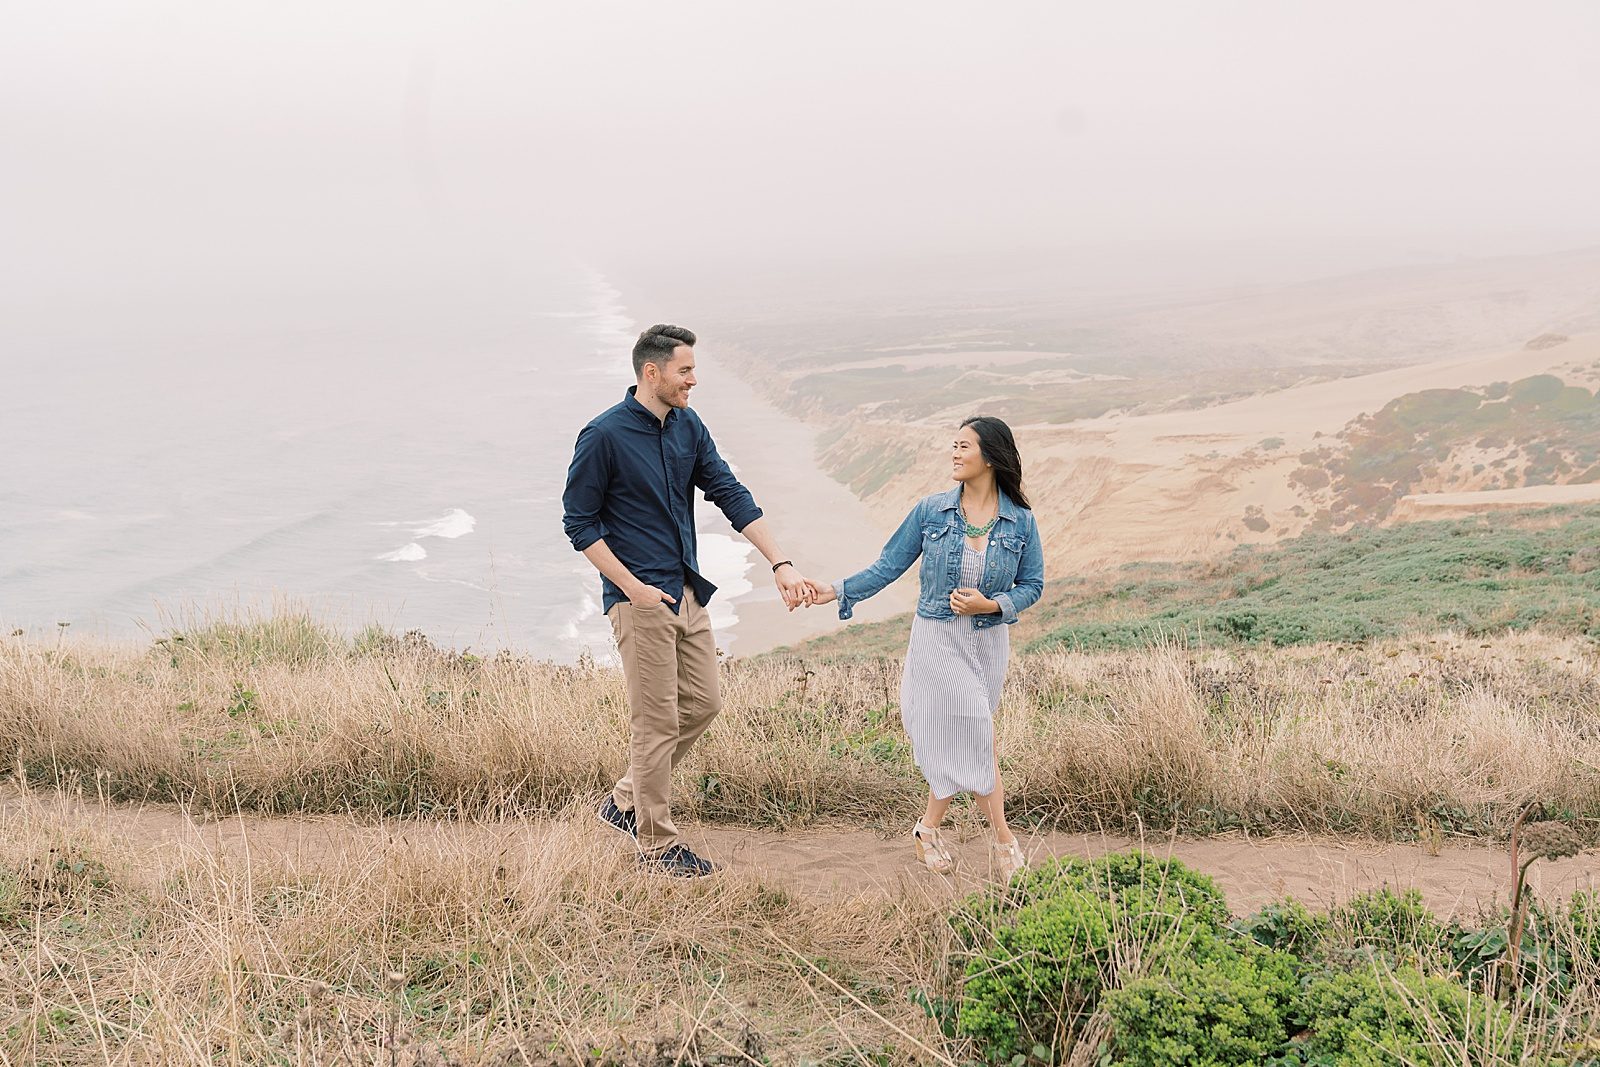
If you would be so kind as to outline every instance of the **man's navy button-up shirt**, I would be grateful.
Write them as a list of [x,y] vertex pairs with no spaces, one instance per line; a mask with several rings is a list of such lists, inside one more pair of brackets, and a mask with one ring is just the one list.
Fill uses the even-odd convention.
[[[699,489],[723,512],[735,530],[741,530],[763,515],[749,491],[734,476],[698,415],[690,409],[670,409],[664,423],[634,397],[636,387],[630,387],[623,401],[594,418],[578,435],[564,493],[564,530],[578,552],[602,539],[634,576],[672,596],[678,603],[669,606],[677,612],[686,582],[702,605],[708,604],[716,588],[698,572],[693,490]],[[615,584],[602,575],[604,611],[627,598]]]

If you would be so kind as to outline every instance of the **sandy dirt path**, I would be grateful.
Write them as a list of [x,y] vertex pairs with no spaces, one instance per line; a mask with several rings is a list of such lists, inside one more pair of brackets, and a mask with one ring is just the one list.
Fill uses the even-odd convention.
[[[451,822],[416,820],[370,822],[334,815],[300,817],[192,816],[175,805],[102,804],[8,786],[0,790],[0,836],[30,825],[89,831],[133,849],[185,854],[221,854],[283,864],[312,874],[320,864],[357,855],[378,859],[391,850],[438,855],[442,861],[472,857],[514,865],[519,854],[533,855],[550,826],[547,821]],[[1478,844],[1446,844],[1436,856],[1415,845],[1305,837],[1176,839],[1152,835],[1142,842],[1148,851],[1173,857],[1217,879],[1236,912],[1246,913],[1289,894],[1319,908],[1375,887],[1416,888],[1436,914],[1471,917],[1479,907],[1508,896],[1508,854],[1504,849]],[[692,824],[684,834],[691,844],[725,865],[730,877],[753,876],[807,896],[892,894],[904,890],[954,896],[977,887],[989,875],[986,840],[980,836],[953,841],[960,870],[948,879],[917,868],[906,842],[862,829],[841,827],[786,832]],[[1548,900],[1600,882],[1600,855],[1588,853],[1567,860],[1534,864],[1529,884]],[[1135,846],[1136,839],[1120,835],[1036,834],[1024,838],[1035,861],[1051,856],[1090,857]],[[613,831],[585,818],[584,844],[625,855],[629,844]]]

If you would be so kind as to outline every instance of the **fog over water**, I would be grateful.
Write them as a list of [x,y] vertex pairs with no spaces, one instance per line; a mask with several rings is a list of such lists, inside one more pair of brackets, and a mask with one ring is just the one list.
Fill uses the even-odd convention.
[[[1044,270],[1110,289],[1272,282],[1377,266],[1600,244],[1600,8],[1588,3],[987,5],[928,3],[773,5],[269,3],[6,4],[0,41],[0,453],[0,623],[130,632],[163,604],[274,592],[334,600],[353,618],[421,628],[449,644],[511,643],[567,658],[605,632],[584,599],[594,582],[559,534],[557,497],[576,427],[621,393],[631,332],[731,298],[756,304],[802,291],[949,288]],[[732,541],[711,551],[736,584],[748,559]]]

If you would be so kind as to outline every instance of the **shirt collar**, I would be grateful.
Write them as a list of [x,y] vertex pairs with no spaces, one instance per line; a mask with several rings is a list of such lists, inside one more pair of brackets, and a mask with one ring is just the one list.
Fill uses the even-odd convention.
[[[625,407],[636,416],[646,420],[654,427],[660,428],[664,422],[640,402],[636,397],[637,385],[628,387],[624,401]],[[665,425],[671,425],[677,418],[679,414],[678,408],[669,408],[665,421]]]

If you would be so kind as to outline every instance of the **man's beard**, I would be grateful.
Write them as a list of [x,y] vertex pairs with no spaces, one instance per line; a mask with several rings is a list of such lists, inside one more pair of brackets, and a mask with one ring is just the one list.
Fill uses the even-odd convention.
[[675,389],[664,389],[658,386],[654,393],[656,399],[662,404],[669,407],[674,407],[679,406],[673,401],[678,391]]

